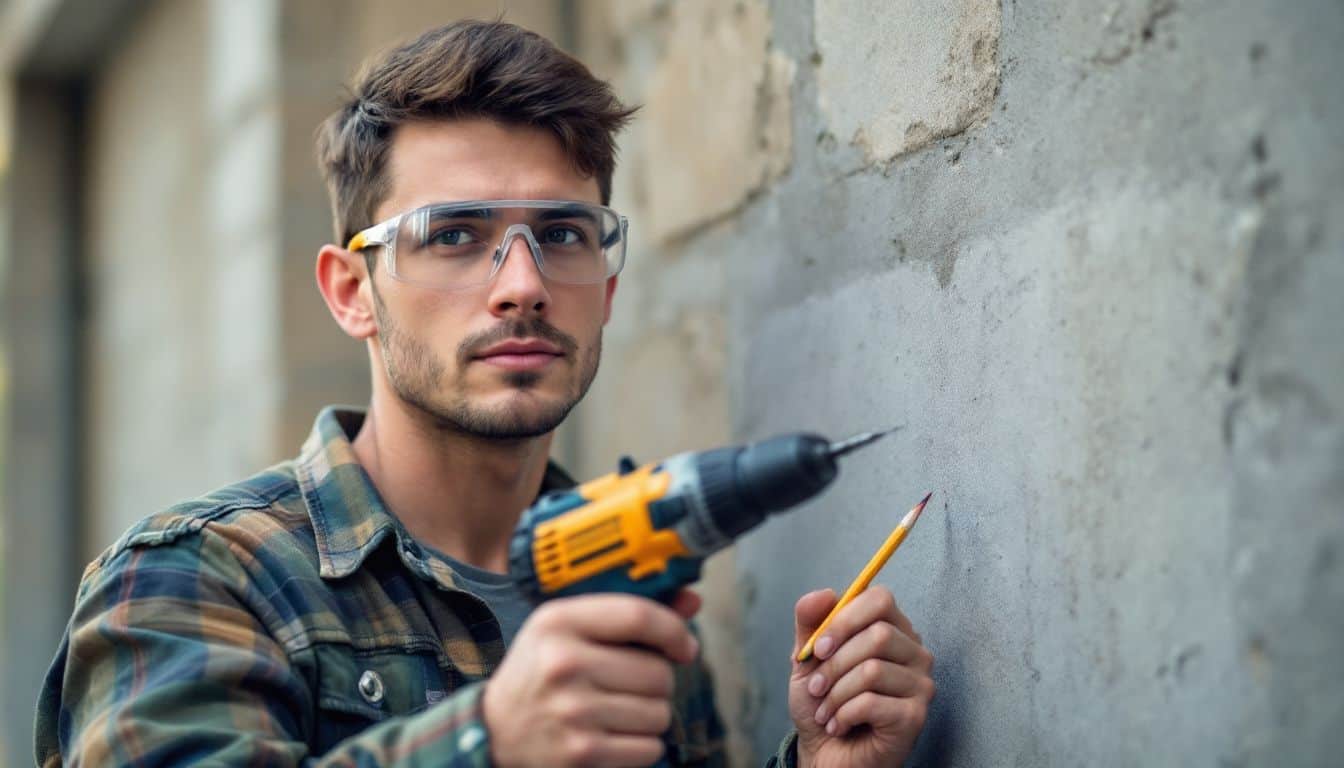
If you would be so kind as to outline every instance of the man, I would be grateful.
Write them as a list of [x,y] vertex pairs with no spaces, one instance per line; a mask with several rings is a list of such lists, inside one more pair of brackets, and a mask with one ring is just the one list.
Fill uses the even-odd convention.
[[[631,114],[580,64],[536,35],[504,23],[461,22],[428,33],[366,67],[347,103],[319,131],[319,159],[331,191],[339,243],[319,250],[317,285],[339,327],[368,346],[373,393],[367,413],[326,409],[298,459],[141,521],[85,571],[72,620],[41,695],[36,754],[41,764],[325,764],[557,766],[644,766],[665,757],[677,764],[722,764],[722,731],[688,620],[699,607],[695,594],[682,592],[670,607],[626,594],[556,599],[532,611],[506,579],[508,539],[522,512],[543,491],[573,484],[548,458],[553,431],[592,383],[624,253],[626,221],[608,209],[616,132]],[[910,752],[932,697],[931,657],[886,590],[872,588],[843,611],[817,646],[818,661],[793,666],[788,705],[796,727],[770,762],[789,765],[891,766]],[[800,645],[836,602],[833,592],[805,594],[796,606],[796,635]]]

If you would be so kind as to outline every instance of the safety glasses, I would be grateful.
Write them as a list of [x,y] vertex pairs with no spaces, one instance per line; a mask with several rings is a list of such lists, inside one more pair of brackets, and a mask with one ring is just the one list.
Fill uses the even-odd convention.
[[357,233],[346,247],[353,252],[376,246],[383,247],[387,271],[396,280],[446,290],[459,290],[484,285],[492,280],[510,251],[515,238],[523,238],[541,274],[555,282],[569,284],[595,284],[620,273],[625,259],[628,220],[607,207],[575,201],[550,200],[491,200],[432,204],[402,213]]

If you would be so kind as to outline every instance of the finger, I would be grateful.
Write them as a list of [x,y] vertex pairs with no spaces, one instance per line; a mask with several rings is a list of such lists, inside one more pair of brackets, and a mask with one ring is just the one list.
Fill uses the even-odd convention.
[[890,609],[889,620],[907,636],[922,644],[922,637],[915,629],[911,621],[903,611],[894,597],[886,587],[879,585],[869,588],[875,592],[874,597],[879,598],[883,601],[890,600]]
[[846,702],[827,723],[826,732],[832,736],[843,736],[856,726],[867,725],[876,730],[885,731],[903,741],[913,741],[923,727],[927,714],[927,703],[919,698],[895,698],[871,692],[866,692]]
[[671,664],[666,657],[658,653],[633,647],[588,644],[581,646],[578,651],[585,676],[594,688],[603,691],[651,697],[669,698],[675,690],[675,674]]
[[824,659],[828,658],[841,646],[860,631],[877,621],[886,620],[896,625],[895,619],[899,611],[889,590],[880,586],[867,588],[838,612],[814,647],[814,652],[817,657]]
[[647,598],[611,593],[555,599],[541,607],[547,612],[541,620],[552,629],[560,629],[590,641],[611,644],[637,644],[659,652],[678,663],[688,663],[697,656],[699,644],[680,615],[669,608]]
[[795,642],[792,654],[794,658],[816,629],[823,623],[837,601],[836,593],[829,588],[810,592],[802,596],[795,605]]
[[661,738],[655,737],[605,733],[594,731],[574,731],[567,735],[557,747],[557,762],[566,765],[605,768],[631,768],[652,765],[663,756],[665,748]]
[[624,694],[594,693],[592,723],[603,731],[629,735],[659,736],[672,725],[672,707],[668,698],[656,698]]
[[[838,648],[809,675],[807,691],[816,698],[825,695],[830,686],[868,659],[884,660],[914,667],[927,673],[931,664],[931,655],[921,646],[888,622],[879,620],[865,628]],[[926,656],[930,661],[929,665],[925,665]]]
[[908,667],[889,661],[870,658],[850,670],[836,681],[817,709],[814,719],[819,724],[824,724],[848,702],[867,692],[898,698],[910,698],[923,696],[927,700],[933,697],[933,682],[930,678]]
[[669,607],[683,619],[688,621],[696,615],[701,607],[702,601],[700,595],[690,589],[681,589],[675,595]]

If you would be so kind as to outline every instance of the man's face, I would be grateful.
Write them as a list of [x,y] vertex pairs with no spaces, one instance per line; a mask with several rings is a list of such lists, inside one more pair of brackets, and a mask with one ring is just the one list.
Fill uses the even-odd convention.
[[[603,326],[609,316],[615,278],[593,285],[557,284],[541,275],[523,238],[514,238],[499,272],[484,286],[450,291],[397,281],[389,276],[379,251],[371,283],[378,327],[378,352],[390,389],[407,404],[427,416],[437,427],[495,439],[518,439],[545,434],[556,428],[587,390],[597,372]],[[488,119],[411,123],[396,130],[389,158],[390,195],[376,210],[375,221],[431,203],[499,199],[555,199],[600,203],[597,180],[577,173],[552,134],[536,128],[506,126]]]

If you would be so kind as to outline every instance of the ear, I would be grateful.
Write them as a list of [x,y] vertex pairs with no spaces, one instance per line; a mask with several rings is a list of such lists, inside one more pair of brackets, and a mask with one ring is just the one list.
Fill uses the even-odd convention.
[[316,263],[316,278],[318,287],[331,314],[343,331],[353,338],[362,340],[374,336],[377,331],[373,302],[371,278],[362,254],[346,250],[328,243],[320,249]]
[[616,289],[618,280],[618,276],[613,276],[606,281],[604,302],[605,300],[603,323],[605,325],[609,322],[613,304],[613,299]]

